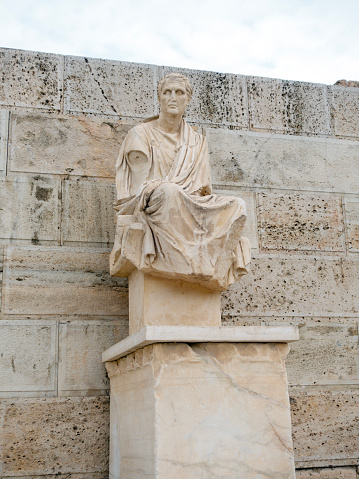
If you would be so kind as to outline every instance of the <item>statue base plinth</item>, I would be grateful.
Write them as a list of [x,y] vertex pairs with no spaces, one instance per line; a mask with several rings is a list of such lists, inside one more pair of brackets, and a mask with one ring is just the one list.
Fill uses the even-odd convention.
[[294,327],[186,327],[154,326],[145,328],[108,349],[103,355],[111,382],[110,479],[206,479],[210,478],[273,479],[295,479],[288,391],[285,362],[289,347],[287,343],[298,339],[298,330]]

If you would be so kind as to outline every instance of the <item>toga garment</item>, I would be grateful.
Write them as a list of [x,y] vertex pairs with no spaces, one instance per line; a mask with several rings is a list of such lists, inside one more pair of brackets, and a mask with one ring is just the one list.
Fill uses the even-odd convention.
[[[141,241],[131,245],[131,263],[139,270],[159,276],[201,283],[211,289],[224,290],[241,276],[247,273],[250,256],[250,248],[248,240],[240,237],[245,220],[245,204],[239,197],[212,195],[207,140],[183,120],[179,136],[165,132],[157,127],[156,117],[138,125],[130,130],[122,145],[116,165],[116,177],[117,199],[115,206],[119,223],[121,219],[119,215],[133,215],[137,228],[140,223],[142,233]],[[126,242],[130,241],[131,224],[124,228],[117,228],[115,244],[112,255],[116,259],[126,256]]]

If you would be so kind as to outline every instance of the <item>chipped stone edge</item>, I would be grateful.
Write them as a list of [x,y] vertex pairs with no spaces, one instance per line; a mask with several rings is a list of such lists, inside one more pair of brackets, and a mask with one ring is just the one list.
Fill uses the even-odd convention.
[[299,340],[299,329],[295,326],[253,326],[221,327],[167,326],[146,326],[134,334],[129,336],[106,350],[102,355],[102,362],[113,361],[125,356],[130,353],[147,345],[158,343],[172,343],[225,342],[233,343],[233,342],[282,343],[286,343]]

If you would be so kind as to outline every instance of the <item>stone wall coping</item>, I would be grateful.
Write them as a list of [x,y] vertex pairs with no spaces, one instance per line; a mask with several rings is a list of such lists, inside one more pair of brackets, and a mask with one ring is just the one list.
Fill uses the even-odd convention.
[[145,326],[135,334],[131,335],[112,346],[102,353],[102,362],[114,361],[130,353],[147,345],[158,343],[168,343],[179,342],[183,343],[226,342],[232,343],[236,342],[251,343],[249,342],[264,343],[272,342],[275,343],[287,343],[299,340],[299,329],[295,326],[264,326],[206,327],[184,326]]

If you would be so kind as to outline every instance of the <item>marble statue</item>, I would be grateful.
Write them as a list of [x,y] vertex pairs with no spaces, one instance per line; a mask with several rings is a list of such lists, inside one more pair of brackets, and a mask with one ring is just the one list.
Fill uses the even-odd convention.
[[134,269],[165,278],[174,278],[199,283],[213,290],[223,290],[247,272],[250,258],[250,246],[248,240],[240,236],[245,220],[245,203],[238,197],[212,195],[207,139],[184,121],[183,115],[192,95],[192,87],[188,79],[180,74],[172,73],[161,80],[158,85],[158,95],[160,107],[160,114],[141,123],[129,131],[122,145],[116,165],[117,200],[115,206],[117,221],[116,239],[110,262],[111,274],[115,276],[128,276]]

